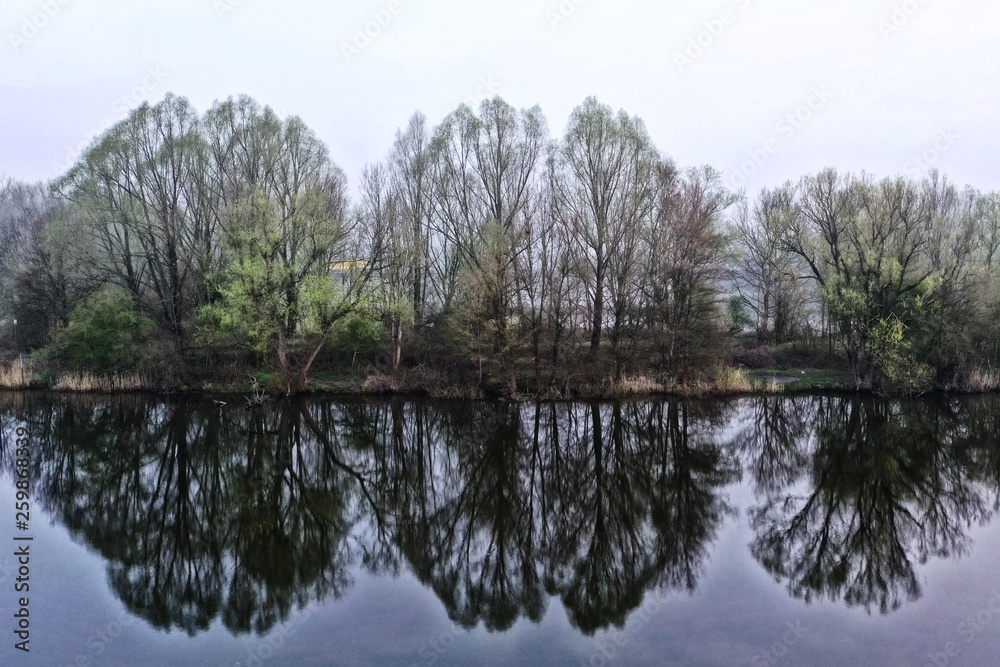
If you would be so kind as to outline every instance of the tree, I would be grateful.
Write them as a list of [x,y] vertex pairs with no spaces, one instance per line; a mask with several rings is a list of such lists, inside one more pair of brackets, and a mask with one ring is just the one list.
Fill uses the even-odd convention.
[[[225,244],[231,259],[231,268],[220,276],[220,300],[206,310],[206,315],[226,331],[236,329],[245,335],[259,352],[269,351],[275,354],[285,393],[292,394],[306,390],[309,369],[339,320],[354,311],[360,304],[379,255],[381,239],[362,238],[362,223],[345,220],[344,178],[337,170],[315,185],[315,189],[302,193],[294,205],[294,220],[283,217],[281,208],[257,190],[246,203],[232,208],[225,225]],[[291,345],[291,335],[308,341],[298,355]]]
[[377,276],[378,283],[374,291],[375,307],[389,332],[392,346],[392,370],[399,370],[402,358],[403,341],[406,330],[414,326],[416,313],[415,294],[423,295],[424,280],[419,280],[414,284],[413,275],[416,266],[423,266],[423,260],[415,258],[419,251],[419,240],[413,235],[419,233],[419,228],[405,211],[399,182],[389,168],[382,165],[367,166],[362,175],[361,193],[363,213],[378,228],[384,230],[384,258]]
[[752,208],[744,206],[737,219],[735,229],[740,255],[731,272],[732,282],[742,300],[754,313],[757,337],[760,342],[771,342],[779,344],[788,340],[801,331],[797,322],[802,316],[805,305],[805,295],[799,280],[800,271],[796,257],[783,243],[786,230],[795,216],[795,189],[790,183],[772,190],[763,189],[757,196]]
[[[878,360],[895,359],[900,363],[917,364],[916,359],[903,348],[904,339],[892,332],[894,318],[905,322],[909,312],[922,307],[937,270],[928,259],[928,249],[934,233],[932,209],[927,199],[913,183],[900,178],[877,181],[869,177],[840,176],[832,169],[813,177],[806,177],[800,184],[796,219],[786,231],[786,247],[803,260],[811,277],[817,282],[827,308],[839,325],[856,385],[860,389],[871,389],[885,378],[879,376]],[[926,371],[912,373],[918,387],[926,378]],[[877,344],[894,345],[895,349],[876,349]],[[899,377],[901,368],[891,372]]]
[[676,180],[668,174],[661,178],[656,212],[649,234],[650,255],[646,282],[651,311],[663,362],[672,372],[681,374],[681,381],[686,383],[689,375],[691,357],[699,349],[709,347],[719,331],[720,309],[720,283],[729,257],[729,239],[723,227],[722,215],[738,198],[722,186],[719,174],[708,167],[689,170]]
[[524,251],[524,227],[547,134],[545,120],[539,108],[518,111],[498,97],[482,102],[478,117],[468,106],[462,105],[445,119],[435,132],[432,151],[435,161],[435,216],[438,231],[456,251],[467,276],[463,284],[474,292],[465,294],[468,303],[490,333],[494,354],[506,350],[510,342],[508,328],[516,300],[514,269],[517,255]]
[[68,324],[73,308],[98,288],[101,281],[89,267],[90,237],[80,228],[78,210],[57,201],[42,184],[31,185],[10,181],[0,185],[0,303],[0,312],[18,321],[17,347],[31,349],[43,347],[49,341],[51,332]]
[[615,266],[619,287],[632,269],[632,239],[650,209],[653,193],[653,170],[659,158],[642,121],[621,111],[617,114],[591,96],[572,112],[562,144],[558,200],[558,211],[579,243],[586,266],[586,282],[592,316],[591,335],[591,352],[595,356],[600,345],[605,318],[605,308],[610,270]]
[[428,285],[432,261],[430,244],[433,179],[430,148],[430,138],[424,115],[417,111],[411,118],[405,130],[397,133],[389,161],[395,193],[406,228],[403,236],[408,242],[406,260],[403,264],[407,273],[407,282],[411,290],[413,319],[416,326],[422,326],[427,314],[428,300]]
[[156,323],[172,336],[177,350],[184,353],[188,342],[187,321],[198,305],[194,271],[204,237],[190,213],[190,203],[198,199],[190,174],[199,154],[196,113],[186,99],[170,94],[158,105],[143,104],[92,144],[70,171],[57,182],[63,197],[76,204],[89,222],[99,251],[95,259],[100,275],[128,291]]

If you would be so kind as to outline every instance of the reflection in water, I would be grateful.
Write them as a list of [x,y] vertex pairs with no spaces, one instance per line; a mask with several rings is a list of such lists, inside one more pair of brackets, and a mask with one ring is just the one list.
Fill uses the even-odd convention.
[[976,428],[976,412],[960,409],[958,403],[935,404],[929,402],[880,400],[869,397],[819,397],[788,400],[762,399],[754,408],[759,422],[743,431],[739,444],[762,495],[762,504],[750,511],[756,536],[750,551],[775,578],[787,580],[790,594],[809,600],[818,595],[843,600],[850,606],[877,607],[882,613],[899,608],[904,598],[916,600],[922,591],[913,565],[931,557],[959,556],[969,547],[965,531],[973,523],[985,523],[992,517],[986,489],[975,482],[977,450],[987,447],[988,440],[970,440],[969,433]]
[[573,625],[586,634],[623,622],[651,590],[694,591],[724,520],[738,518],[725,490],[746,475],[758,500],[749,517],[756,535],[750,551],[796,598],[828,597],[886,612],[921,594],[914,563],[965,552],[969,525],[991,519],[990,493],[1000,482],[1000,456],[990,444],[998,426],[997,400],[891,401],[852,397],[766,397],[733,402],[537,403],[291,400],[252,410],[189,399],[164,401],[143,397],[86,398],[23,393],[0,395],[2,467],[10,474],[13,419],[28,424],[33,436],[36,495],[50,514],[107,561],[110,585],[129,609],[156,627],[197,634],[219,618],[231,633],[265,633],[299,607],[344,595],[359,568],[377,574],[410,571],[439,598],[453,622],[503,631],[520,619],[541,620],[551,599],[559,599]]

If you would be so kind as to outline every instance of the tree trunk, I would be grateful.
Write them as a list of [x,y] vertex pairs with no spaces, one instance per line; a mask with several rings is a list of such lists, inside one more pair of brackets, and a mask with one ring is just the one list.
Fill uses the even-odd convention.
[[595,290],[594,305],[593,324],[591,342],[591,354],[595,359],[601,342],[603,315],[604,297],[603,293],[604,273],[602,262],[599,260],[595,280]]

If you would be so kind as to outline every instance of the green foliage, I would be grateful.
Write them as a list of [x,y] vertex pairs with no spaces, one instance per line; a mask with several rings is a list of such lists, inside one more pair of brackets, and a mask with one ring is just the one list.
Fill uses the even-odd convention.
[[729,322],[732,327],[741,332],[750,329],[754,324],[754,319],[743,297],[735,295],[729,299],[727,307]]
[[879,320],[872,328],[869,340],[872,358],[879,375],[879,389],[890,393],[913,392],[927,389],[933,376],[933,369],[928,365],[919,361],[913,354],[911,343],[905,339],[905,328],[902,322],[895,318]]
[[382,324],[375,316],[365,311],[356,311],[339,322],[334,334],[334,346],[340,350],[350,352],[352,356],[352,366],[357,356],[368,357],[373,356],[383,347],[384,331]]
[[154,326],[153,322],[140,314],[131,296],[122,290],[108,289],[92,296],[75,308],[71,315],[69,325],[58,333],[46,352],[48,357],[62,362],[71,368],[102,374],[109,374],[132,370],[139,365],[150,342]]
[[413,326],[415,319],[415,312],[412,301],[407,298],[398,298],[387,305],[384,309],[383,316],[384,320],[405,328]]
[[[205,339],[239,345],[264,357],[274,352],[279,331],[283,329],[303,336],[320,332],[334,316],[330,311],[339,302],[337,286],[329,275],[329,267],[319,259],[327,251],[317,250],[299,263],[286,260],[290,231],[271,201],[259,190],[252,194],[229,212],[225,245],[230,260],[225,270],[214,277],[218,299],[200,310],[201,331]],[[315,196],[304,196],[299,217],[316,226],[312,241],[332,245],[340,229],[338,222],[319,223],[312,218],[320,215]]]

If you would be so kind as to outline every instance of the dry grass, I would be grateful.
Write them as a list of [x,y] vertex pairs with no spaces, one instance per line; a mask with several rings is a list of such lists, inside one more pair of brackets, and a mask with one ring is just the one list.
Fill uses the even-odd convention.
[[646,376],[629,376],[623,378],[611,386],[605,393],[609,398],[623,398],[637,396],[646,396],[667,393],[667,389],[660,383]]
[[758,385],[749,378],[744,370],[725,367],[717,369],[715,376],[715,392],[719,394],[732,394],[749,393],[759,389]]
[[994,369],[990,369],[978,368],[968,373],[962,380],[958,382],[955,388],[959,391],[970,393],[981,393],[992,392],[1000,390],[1000,370]]
[[471,385],[463,386],[436,385],[427,388],[427,392],[429,396],[436,399],[459,400],[479,400],[484,398],[484,393],[480,388]]
[[785,387],[783,383],[773,378],[765,381],[751,377],[745,370],[730,368],[718,368],[715,372],[715,384],[708,393],[715,395],[742,394],[747,393],[762,393],[773,394],[784,393]]
[[110,376],[96,376],[90,373],[80,372],[73,372],[60,375],[53,383],[51,388],[56,391],[60,391],[80,393],[107,393],[137,391],[148,389],[148,384],[141,375],[133,373],[120,374],[116,373]]
[[0,368],[0,389],[21,390],[36,387],[41,384],[40,380],[35,373],[33,366],[31,362],[18,359],[13,362],[8,368]]
[[391,394],[399,392],[399,386],[397,382],[394,378],[383,375],[369,376],[364,382],[361,389],[362,393],[367,394]]
[[784,393],[785,389],[785,385],[773,379],[768,382],[764,384],[762,390],[769,394],[773,394]]

